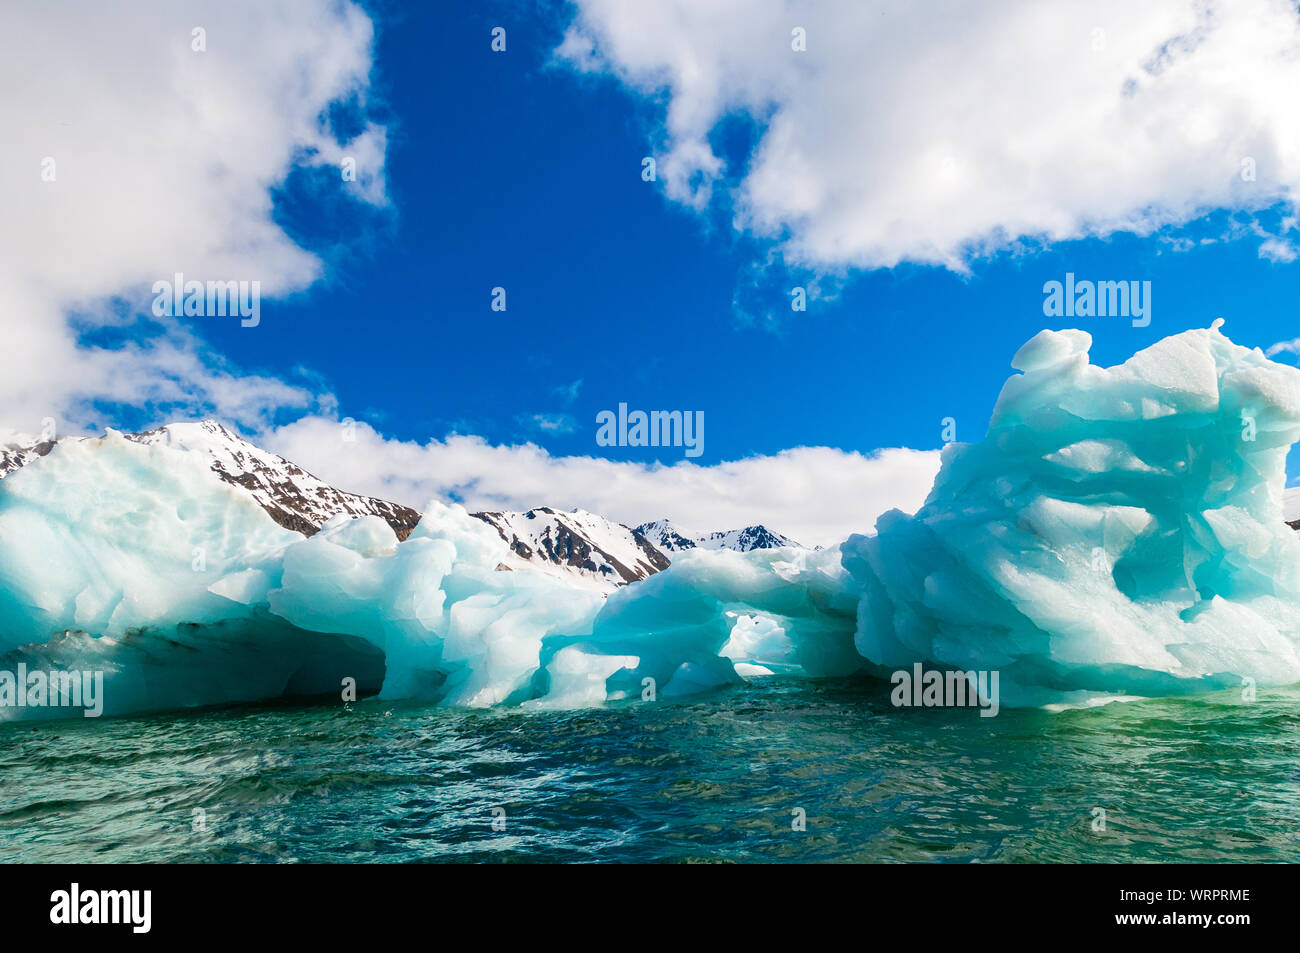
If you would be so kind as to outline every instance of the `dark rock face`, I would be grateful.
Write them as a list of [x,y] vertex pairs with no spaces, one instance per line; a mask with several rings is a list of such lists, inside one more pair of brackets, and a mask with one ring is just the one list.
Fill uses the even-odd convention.
[[669,520],[665,519],[640,525],[636,530],[643,534],[656,546],[666,552],[676,552],[694,548],[715,549],[726,549],[743,552],[759,549],[790,547],[802,548],[798,543],[761,525],[749,526],[739,530],[720,531],[701,536],[690,536],[677,529]]
[[636,527],[636,531],[641,534],[654,545],[665,552],[679,552],[697,547],[695,540],[683,535],[673,526],[669,520],[665,519],[657,521],[646,523]]
[[[421,514],[406,506],[337,489],[280,456],[261,450],[215,420],[207,420],[194,424],[182,424],[123,436],[142,445],[169,445],[190,453],[207,454],[212,471],[226,482],[244,490],[281,526],[310,537],[330,518],[341,513],[351,516],[374,515],[386,520],[401,540],[408,537],[418,522]],[[55,442],[23,440],[0,445],[0,478],[49,453]]]
[[280,456],[260,449],[216,421],[207,420],[195,425],[180,425],[126,436],[143,444],[172,444],[177,442],[169,431],[184,427],[188,430],[181,437],[182,446],[194,450],[206,449],[211,457],[211,468],[223,481],[246,490],[279,525],[307,536],[313,535],[331,517],[342,514],[354,517],[373,515],[384,519],[401,540],[407,539],[419,520],[420,514],[411,508],[384,500],[341,491]]
[[715,533],[701,539],[699,544],[708,547],[712,543],[719,543],[721,547],[746,552],[757,549],[779,548],[798,545],[788,538],[773,532],[761,525],[753,525],[738,531]]
[[37,458],[48,454],[55,445],[55,441],[38,441],[34,440],[17,442],[0,443],[0,478],[13,471],[18,469]]
[[669,559],[640,533],[627,527],[581,511],[566,513],[547,507],[539,507],[522,513],[502,512],[481,512],[471,514],[492,526],[520,560],[567,568],[614,585],[620,585],[640,580],[669,566]]

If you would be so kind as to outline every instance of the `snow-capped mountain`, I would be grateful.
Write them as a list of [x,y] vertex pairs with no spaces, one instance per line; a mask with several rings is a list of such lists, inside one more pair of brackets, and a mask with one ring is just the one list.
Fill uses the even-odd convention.
[[43,441],[36,437],[14,431],[0,431],[0,478],[45,454],[54,446],[53,442]]
[[[668,568],[672,553],[695,548],[745,550],[799,545],[761,526],[697,536],[684,533],[664,519],[634,529],[582,510],[561,511],[543,506],[524,512],[484,512],[472,514],[494,528],[511,549],[501,569],[532,569],[574,581],[605,593]],[[247,492],[280,526],[311,536],[334,515],[376,515],[386,521],[403,540],[419,522],[419,512],[396,503],[340,490],[278,455],[261,449],[215,420],[175,424],[124,437],[147,446],[160,445],[201,456],[222,480]],[[0,478],[48,453],[54,444],[13,432],[0,432]]]
[[282,526],[310,536],[331,517],[340,514],[352,516],[376,515],[388,522],[400,539],[405,539],[419,522],[419,514],[413,509],[383,500],[341,491],[280,456],[260,449],[216,421],[206,420],[200,422],[171,424],[156,430],[126,436],[145,445],[163,445],[209,457],[213,471],[226,482],[243,488]]
[[[331,517],[343,513],[353,516],[376,515],[387,521],[401,539],[405,539],[418,522],[420,514],[405,506],[339,490],[278,455],[264,451],[214,420],[192,423],[176,423],[151,431],[123,435],[128,439],[147,445],[163,445],[208,458],[212,470],[224,481],[245,490],[281,526],[310,536]],[[48,453],[52,445],[16,434],[0,435],[0,477]]]
[[510,547],[511,555],[505,565],[510,569],[531,568],[574,581],[608,593],[621,585],[645,578],[668,567],[669,559],[639,532],[579,508],[564,513],[548,507],[539,507],[525,512],[480,512],[473,515],[493,526]]
[[696,541],[692,538],[682,534],[667,518],[642,524],[635,529],[660,550],[666,553],[676,552],[696,548]]
[[[411,507],[339,490],[277,454],[262,450],[215,420],[173,424],[154,430],[123,436],[144,445],[160,445],[202,456],[220,479],[247,492],[281,526],[310,536],[334,515],[376,515],[388,522],[400,539],[405,539],[417,524],[421,515]],[[577,581],[603,593],[667,568],[669,558],[632,529],[584,511],[561,512],[543,506],[525,513],[495,512],[472,514],[495,528],[512,550],[503,568],[532,569]],[[48,453],[53,444],[20,433],[0,433],[0,477]]]
[[754,525],[745,528],[711,533],[696,539],[697,547],[707,549],[728,549],[740,552],[746,552],[757,549],[788,547],[802,548],[799,543],[783,535],[772,531],[761,525]]
[[758,549],[788,547],[802,548],[799,543],[761,525],[756,525],[734,530],[714,532],[706,535],[691,535],[677,528],[668,519],[643,524],[635,528],[656,546],[666,552],[675,552],[695,548],[715,550],[726,549],[742,552]]

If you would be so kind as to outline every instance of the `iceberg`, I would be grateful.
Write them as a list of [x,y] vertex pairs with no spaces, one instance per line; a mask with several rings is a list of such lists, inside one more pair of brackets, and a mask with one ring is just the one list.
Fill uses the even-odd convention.
[[1282,519],[1286,452],[1300,435],[1300,372],[1233,343],[1215,326],[1168,337],[1114,368],[1098,368],[1087,359],[1092,338],[1079,330],[1040,332],[1014,355],[1013,367],[1022,372],[1005,383],[984,439],[977,444],[948,446],[931,495],[916,515],[884,514],[873,536],[851,536],[842,546],[844,565],[862,589],[855,643],[862,656],[889,668],[921,661],[942,667],[1000,670],[1005,704],[1039,704],[1105,693],[1148,696],[1241,684],[1290,684],[1300,680],[1300,541]]
[[[132,442],[113,431],[96,440],[66,442],[0,481],[0,670],[91,670],[104,673],[103,711],[112,714],[340,692],[349,681],[360,691],[445,705],[563,707],[686,696],[774,673],[818,678],[865,674],[883,677],[919,663],[945,671],[999,671],[1004,705],[1054,705],[1300,681],[1300,538],[1282,521],[1286,450],[1300,437],[1300,372],[1229,341],[1216,325],[1175,335],[1108,369],[1089,363],[1090,336],[1081,330],[1042,331],[1019,350],[981,442],[947,447],[931,494],[917,514],[886,513],[870,535],[855,535],[831,549],[689,550],[667,569],[605,597],[562,579],[524,570],[500,571],[508,550],[498,533],[456,506],[433,502],[405,541],[377,516],[335,517],[309,539],[277,525],[260,506],[173,447]],[[0,718],[68,716],[58,708],[0,706]]]

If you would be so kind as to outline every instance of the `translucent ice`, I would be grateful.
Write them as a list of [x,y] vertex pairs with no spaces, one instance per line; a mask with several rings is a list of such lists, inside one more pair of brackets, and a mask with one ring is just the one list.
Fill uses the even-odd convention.
[[961,669],[1000,669],[1004,701],[1025,703],[1096,691],[1154,695],[1254,679],[1259,685],[1300,681],[1300,542],[1282,518],[1285,453],[1300,434],[1300,372],[1231,343],[1215,326],[1211,330],[1190,331],[1161,341],[1117,367],[1104,369],[1088,363],[1089,336],[1082,331],[1042,332],[1020,349],[1012,364],[1023,372],[1004,385],[984,441],[948,447],[932,493],[917,515],[885,514],[872,537],[853,536],[842,546],[845,566],[863,589],[855,644],[863,657],[891,669],[918,660]]
[[[50,453],[0,482],[0,670],[15,671],[18,666],[104,671],[106,713],[254,700],[292,694],[342,693],[343,678],[355,679],[358,689],[476,706],[531,698],[543,639],[559,632],[571,635],[587,632],[602,598],[540,574],[496,571],[506,546],[493,529],[459,509],[432,504],[418,528],[400,545],[389,525],[376,517],[334,519],[310,539],[281,528],[258,505],[183,453],[164,446],[141,446],[111,431],[102,440],[61,443]],[[65,712],[0,707],[0,717],[57,715]]]
[[[932,493],[918,514],[886,513],[871,536],[856,535],[830,550],[688,551],[668,569],[604,598],[562,580],[525,570],[499,571],[506,545],[493,529],[457,507],[431,504],[412,536],[400,543],[383,520],[336,518],[310,539],[280,528],[258,505],[178,450],[129,442],[113,432],[98,441],[65,442],[0,483],[0,671],[22,664],[104,671],[106,714],[339,691],[347,678],[361,690],[459,705],[575,706],[622,698],[673,698],[772,673],[884,675],[919,662],[938,668],[1001,672],[1002,704],[1043,704],[1300,680],[1300,541],[1282,520],[1285,452],[1300,435],[1300,372],[1233,344],[1215,328],[1172,336],[1112,369],[1089,363],[1090,336],[1081,331],[1043,331],[1019,350],[982,442],[948,447]],[[0,708],[0,718],[43,712]]]

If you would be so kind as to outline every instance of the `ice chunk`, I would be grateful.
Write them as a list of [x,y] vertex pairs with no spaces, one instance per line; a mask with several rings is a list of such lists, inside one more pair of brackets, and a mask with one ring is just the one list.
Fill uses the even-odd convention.
[[1283,521],[1281,502],[1286,450],[1300,435],[1300,372],[1230,342],[1216,327],[1167,338],[1117,367],[1104,369],[1085,363],[1086,334],[1043,331],[1016,356],[1024,374],[1007,381],[984,441],[950,450],[928,501],[914,517],[887,513],[874,537],[852,537],[844,546],[845,564],[863,589],[857,647],[868,659],[889,666],[920,660],[939,666],[1001,669],[1004,700],[1024,703],[1073,692],[1153,694],[1235,684],[1248,677],[1263,685],[1300,681],[1300,540]]
[[278,575],[278,553],[300,536],[276,525],[259,506],[216,478],[202,463],[170,448],[140,446],[111,431],[100,440],[59,442],[49,454],[0,480],[0,651],[26,642],[45,642],[57,631],[76,629],[115,638],[134,628],[180,622],[203,623],[247,615],[247,606],[238,603],[247,593],[248,576],[240,585],[231,576],[253,570]]

